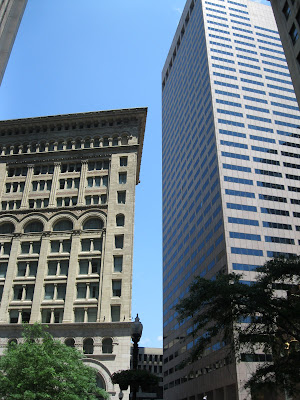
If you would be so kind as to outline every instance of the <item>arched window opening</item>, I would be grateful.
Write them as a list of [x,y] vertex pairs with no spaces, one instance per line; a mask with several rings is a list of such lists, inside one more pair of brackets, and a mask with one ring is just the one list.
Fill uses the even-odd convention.
[[44,228],[43,223],[39,221],[34,221],[26,225],[24,229],[24,233],[35,232],[42,232]]
[[116,225],[119,226],[124,226],[125,224],[125,216],[122,214],[118,214],[116,217]]
[[19,152],[19,145],[15,145],[13,150],[13,154],[18,154]]
[[123,136],[121,140],[121,144],[124,145],[128,145],[128,138],[125,136]]
[[94,347],[94,343],[92,338],[86,338],[88,339],[84,339],[83,344],[83,353],[86,354],[93,354]]
[[100,142],[99,138],[95,138],[97,139],[94,139],[94,147],[100,147]]
[[40,146],[40,152],[44,152],[45,150],[45,146],[46,148],[45,143],[41,143]]
[[78,149],[82,148],[81,147],[81,140],[76,140],[75,144],[75,148]]
[[104,139],[103,137],[103,146],[109,146],[109,140],[106,136]]
[[15,228],[13,224],[11,223],[7,222],[0,225],[0,234],[9,234],[14,232],[15,230]]
[[104,380],[100,374],[97,374],[96,377],[96,383],[99,388],[106,390],[106,388]]
[[23,144],[22,149],[22,153],[27,153],[28,149],[28,144]]
[[50,142],[48,146],[48,151],[54,151],[54,142]]
[[93,218],[91,219],[90,219],[83,224],[83,230],[98,230],[102,229],[104,225],[102,220],[98,218]]
[[30,148],[30,152],[32,153],[36,152],[36,144],[31,144]]
[[70,220],[66,219],[63,219],[54,224],[53,229],[53,231],[68,231],[73,229],[73,224]]
[[64,142],[60,141],[57,146],[57,150],[63,150],[63,143]]
[[112,145],[114,146],[118,146],[118,137],[114,137],[113,140]]
[[65,340],[65,344],[66,346],[74,348],[75,346],[75,340],[72,338],[68,338]]
[[113,342],[111,338],[105,338],[107,339],[103,339],[102,344],[102,353],[105,354],[112,354],[113,350]]
[[84,144],[84,148],[90,148],[90,140],[88,139],[86,140],[85,140]]
[[67,143],[66,147],[68,150],[72,149],[72,142],[71,141],[67,141]]

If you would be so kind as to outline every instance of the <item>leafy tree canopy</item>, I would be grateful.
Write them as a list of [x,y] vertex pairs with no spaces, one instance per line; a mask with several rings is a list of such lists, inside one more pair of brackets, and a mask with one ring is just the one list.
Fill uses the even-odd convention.
[[256,393],[268,387],[273,390],[285,388],[289,394],[296,393],[300,380],[300,354],[299,350],[300,332],[300,257],[292,258],[278,258],[270,260],[257,270],[257,280],[252,282],[246,282],[242,280],[242,276],[237,274],[219,275],[212,281],[197,277],[190,287],[189,295],[180,301],[176,307],[181,322],[191,317],[194,325],[193,331],[190,335],[194,337],[196,344],[185,363],[192,362],[202,356],[206,348],[219,341],[228,349],[228,353],[233,353],[240,359],[241,353],[250,354],[255,360],[255,352],[269,354],[273,362],[261,362],[256,371],[245,385],[251,389],[252,393]]
[[4,355],[0,359],[0,398],[4,400],[92,400],[104,398],[108,398],[108,394],[102,389],[97,388],[96,381],[96,371],[82,363],[82,354],[73,348],[69,347],[54,339],[41,325],[37,323],[31,326],[29,325],[24,325],[23,336],[24,342],[19,344],[10,343]]

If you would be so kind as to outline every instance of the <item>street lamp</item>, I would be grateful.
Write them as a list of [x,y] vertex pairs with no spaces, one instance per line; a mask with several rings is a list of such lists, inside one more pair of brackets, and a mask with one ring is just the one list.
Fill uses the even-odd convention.
[[[138,344],[142,335],[143,327],[143,326],[137,314],[133,326],[132,333],[131,337],[133,342],[132,365],[132,369],[137,371],[138,363],[138,355],[139,351]],[[130,390],[132,390],[132,400],[136,400],[136,393],[137,389],[135,384],[134,387]]]

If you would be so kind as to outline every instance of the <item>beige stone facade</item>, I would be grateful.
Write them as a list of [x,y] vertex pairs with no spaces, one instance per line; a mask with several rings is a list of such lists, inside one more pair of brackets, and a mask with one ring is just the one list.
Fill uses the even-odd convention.
[[22,17],[28,0],[0,0],[0,84],[1,84],[5,70],[11,51]]
[[113,387],[109,377],[115,370],[130,368],[132,266],[135,188],[138,182],[147,109],[130,109],[6,121],[0,122],[1,149],[0,180],[1,199],[0,224],[0,297],[0,343],[2,352],[9,339],[20,339],[20,323],[40,321],[49,325],[51,333],[71,346],[75,346],[86,354],[86,362],[98,370],[98,381],[115,399],[117,389]]

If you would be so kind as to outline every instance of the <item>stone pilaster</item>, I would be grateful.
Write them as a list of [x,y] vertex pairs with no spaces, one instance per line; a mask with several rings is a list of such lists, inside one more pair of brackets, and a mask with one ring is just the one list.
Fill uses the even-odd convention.
[[21,202],[21,209],[24,208],[28,208],[28,198],[31,187],[32,179],[34,171],[34,165],[29,165],[27,166],[28,168],[25,183],[24,189]]
[[81,171],[79,188],[78,195],[78,205],[83,205],[84,203],[84,195],[86,183],[86,179],[88,166],[88,161],[84,160],[83,162],[82,160],[82,166]]
[[77,231],[73,233],[72,237],[71,252],[70,251],[69,267],[67,285],[66,289],[65,304],[63,320],[64,323],[70,323],[74,321],[73,314],[73,302],[75,297],[76,285],[76,280],[78,272],[78,254],[80,251],[80,233],[81,232]]
[[13,281],[16,274],[17,260],[18,255],[20,247],[20,235],[15,235],[12,240],[10,255],[9,259],[8,264],[5,282],[3,292],[0,310],[0,323],[6,323],[9,321],[8,310],[9,303],[11,299],[11,295],[13,288]]
[[31,313],[30,324],[41,320],[41,316],[40,309],[41,304],[44,293],[44,279],[47,269],[47,255],[49,250],[50,240],[49,232],[45,232],[42,238],[37,272],[36,276],[36,280]]
[[53,174],[51,190],[49,200],[49,207],[52,207],[56,205],[55,202],[57,186],[58,181],[59,177],[60,170],[61,164],[60,162],[56,162],[55,164],[54,162],[54,170]]

